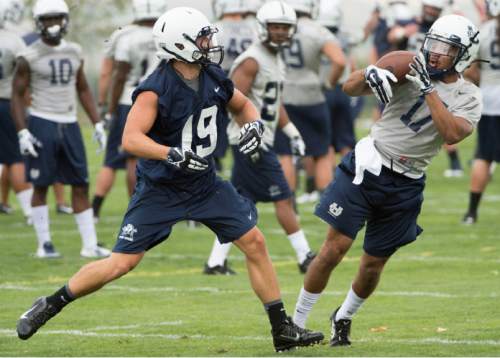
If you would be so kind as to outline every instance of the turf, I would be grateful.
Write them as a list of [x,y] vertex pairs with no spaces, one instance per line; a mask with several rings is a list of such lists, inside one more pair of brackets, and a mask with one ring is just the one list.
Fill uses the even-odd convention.
[[[15,324],[20,314],[28,308],[36,297],[53,292],[87,261],[79,257],[80,241],[73,217],[55,215],[53,198],[50,198],[52,239],[64,258],[51,260],[40,260],[33,257],[36,246],[34,230],[24,225],[19,208],[13,216],[0,216],[0,355],[11,356],[263,356],[274,355],[267,318],[260,303],[251,292],[242,255],[233,247],[229,260],[239,275],[230,277],[210,277],[200,274],[215,236],[207,228],[189,229],[182,223],[176,226],[169,240],[153,250],[133,272],[93,295],[80,300],[69,306],[28,341],[20,341],[15,334]],[[459,224],[467,205],[469,177],[446,179],[442,174],[448,163],[442,152],[434,161],[429,170],[423,210],[418,223],[426,230],[416,242],[400,250],[388,264],[377,291],[365,304],[353,321],[352,347],[332,349],[326,344],[287,353],[296,356],[498,356],[500,349],[499,331],[500,323],[500,188],[497,171],[481,204],[479,221],[474,227]],[[259,227],[263,230],[278,273],[286,307],[291,315],[303,278],[297,268],[292,249],[277,223],[271,205],[259,205]],[[327,289],[310,316],[309,327],[329,333],[329,315],[342,301],[355,274],[362,249],[362,232],[347,257],[334,272]],[[112,248],[127,202],[123,173],[121,173],[111,194],[104,204],[101,221],[97,227],[100,240]],[[300,206],[301,222],[313,248],[319,249],[328,227],[312,214],[313,204]],[[95,144],[90,142],[91,130],[84,126],[92,182],[103,159],[95,153]],[[475,137],[460,145],[461,158],[465,165],[472,155]]]

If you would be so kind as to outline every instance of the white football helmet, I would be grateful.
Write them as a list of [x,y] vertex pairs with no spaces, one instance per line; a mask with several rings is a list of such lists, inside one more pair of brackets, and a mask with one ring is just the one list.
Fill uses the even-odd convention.
[[256,16],[258,25],[258,36],[260,41],[268,44],[272,47],[277,48],[286,44],[277,44],[271,41],[268,29],[268,24],[286,24],[290,25],[288,40],[287,42],[289,42],[293,36],[296,30],[297,17],[293,8],[283,1],[270,1],[263,5],[258,11]]
[[430,52],[436,52],[443,51],[442,55],[447,55],[446,51],[452,47],[458,47],[458,52],[452,65],[449,69],[443,70],[437,70],[428,66],[429,74],[434,77],[438,77],[451,71],[455,71],[459,73],[463,72],[473,61],[479,48],[479,32],[476,27],[471,21],[464,17],[459,15],[447,15],[438,19],[432,26],[426,36],[422,48],[428,64]]
[[263,0],[247,0],[245,1],[246,7],[246,12],[252,14],[256,14],[265,1]]
[[446,5],[446,1],[444,0],[422,0],[422,5],[429,6],[441,9],[444,9]]
[[6,0],[9,5],[10,9],[9,10],[9,14],[7,20],[13,23],[17,24],[21,22],[24,16],[25,5],[23,0]]
[[340,0],[321,0],[319,10],[319,14],[317,20],[321,25],[331,28],[335,28],[340,29],[341,24],[342,20],[342,11],[340,7]]
[[216,34],[218,31],[208,20],[206,16],[197,9],[186,7],[177,7],[168,11],[158,18],[153,28],[153,35],[159,58],[168,60],[174,58],[184,62],[191,63],[207,64],[210,63],[220,64],[223,59],[223,47],[217,45]]
[[248,8],[245,0],[213,0],[212,4],[213,12],[217,19],[219,19],[223,16],[227,14],[243,14],[247,12]]
[[134,21],[149,20],[155,20],[161,16],[167,9],[166,0],[133,0],[132,5],[133,14],[134,18]]
[[495,17],[500,15],[500,0],[486,0],[487,10],[490,15],[494,17]]
[[[64,0],[37,0],[33,8],[33,15],[36,25],[38,33],[43,37],[51,39],[59,39],[67,32],[67,28],[69,21],[69,8]],[[43,23],[42,19],[48,17],[58,17],[58,16],[62,17],[62,21],[61,25],[54,25],[46,27]]]

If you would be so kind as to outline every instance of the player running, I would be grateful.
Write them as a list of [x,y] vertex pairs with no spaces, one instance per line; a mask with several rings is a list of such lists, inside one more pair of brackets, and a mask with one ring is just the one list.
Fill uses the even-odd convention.
[[138,162],[136,189],[127,209],[112,255],[108,258],[87,264],[53,295],[37,299],[31,309],[24,313],[18,321],[17,332],[20,339],[27,339],[71,301],[96,291],[106,284],[124,275],[138,265],[147,251],[167,239],[175,223],[189,219],[199,221],[214,231],[222,242],[234,242],[246,255],[250,280],[255,292],[264,305],[271,323],[274,346],[277,351],[317,343],[323,339],[323,334],[299,328],[287,316],[281,299],[276,275],[267,251],[264,237],[256,226],[257,214],[254,203],[238,194],[232,185],[216,176],[212,154],[217,142],[217,127],[227,114],[226,105],[243,126],[239,146],[242,153],[252,155],[259,148],[263,127],[256,108],[233,84],[219,67],[222,48],[216,45],[216,30],[202,13],[192,8],[178,7],[167,12],[158,19],[153,30],[158,53],[164,59],[156,70],[138,86],[133,96],[133,104],[126,123],[123,139],[124,149],[140,158]]

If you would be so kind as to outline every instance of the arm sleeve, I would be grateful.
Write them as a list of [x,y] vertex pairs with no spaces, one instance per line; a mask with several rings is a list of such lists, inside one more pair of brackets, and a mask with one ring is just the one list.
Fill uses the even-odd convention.
[[463,118],[469,122],[475,129],[481,117],[482,107],[482,97],[481,92],[478,90],[473,93],[465,96],[456,107],[449,110],[454,116]]

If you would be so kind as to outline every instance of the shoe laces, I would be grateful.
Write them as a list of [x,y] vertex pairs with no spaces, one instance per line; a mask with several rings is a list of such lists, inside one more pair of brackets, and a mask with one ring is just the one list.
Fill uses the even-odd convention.
[[332,332],[332,339],[336,336],[342,341],[348,340],[348,338],[350,331],[351,320],[343,319],[341,319],[337,321],[334,321],[334,332]]
[[35,322],[38,327],[42,326],[44,324],[51,318],[60,311],[55,307],[47,303],[46,307],[34,314],[31,321]]

